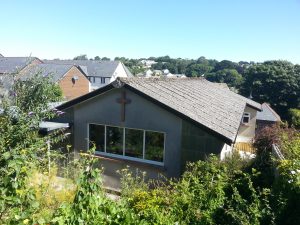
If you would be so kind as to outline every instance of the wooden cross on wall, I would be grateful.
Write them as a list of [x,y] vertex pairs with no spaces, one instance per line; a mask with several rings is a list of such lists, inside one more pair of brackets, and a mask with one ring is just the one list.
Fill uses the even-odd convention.
[[130,99],[126,99],[126,93],[124,90],[122,93],[122,97],[117,99],[117,103],[121,104],[121,121],[124,122],[125,120],[125,106],[126,104],[130,104],[131,102],[131,100]]

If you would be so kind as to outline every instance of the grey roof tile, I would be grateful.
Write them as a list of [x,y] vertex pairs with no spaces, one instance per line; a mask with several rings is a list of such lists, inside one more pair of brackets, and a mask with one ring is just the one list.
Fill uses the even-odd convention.
[[60,80],[73,66],[74,65],[66,65],[48,64],[39,64],[35,65],[31,65],[27,67],[24,71],[23,70],[21,75],[20,73],[20,78],[21,80],[25,80],[37,74],[41,75],[42,76],[51,76],[51,77],[55,83],[56,82]]
[[0,57],[0,74],[11,74],[19,72],[19,71],[29,64],[35,59],[37,59],[34,57]]
[[262,111],[257,113],[257,120],[272,121],[274,122],[281,121],[281,119],[279,115],[271,108],[269,104],[265,103],[263,103],[262,106]]
[[87,76],[107,77],[112,77],[116,69],[120,62],[118,61],[105,61],[87,60],[44,60],[45,63],[49,64],[53,64],[70,65],[85,66],[87,69]]

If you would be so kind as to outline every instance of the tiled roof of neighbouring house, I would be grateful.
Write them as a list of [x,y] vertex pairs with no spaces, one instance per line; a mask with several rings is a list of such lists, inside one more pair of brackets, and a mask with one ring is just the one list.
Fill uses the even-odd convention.
[[262,111],[257,113],[257,120],[269,121],[276,122],[281,121],[281,119],[279,115],[271,108],[269,104],[265,103],[263,103],[262,106]]
[[38,58],[32,57],[0,57],[0,74],[13,74],[18,72],[33,61],[34,60]]
[[184,118],[192,121],[201,125],[205,128],[224,138],[229,143],[234,142],[239,128],[241,119],[243,115],[246,104],[258,110],[261,110],[261,105],[251,100],[237,94],[225,88],[208,81],[203,78],[119,78],[106,87],[94,91],[64,104],[59,107],[61,109],[69,108],[71,106],[87,100],[114,88],[120,87],[124,87],[151,100],[170,111]]
[[39,64],[35,65],[31,65],[26,68],[20,75],[20,79],[23,80],[24,80],[28,79],[37,74],[43,76],[50,76],[53,80],[55,82],[59,81],[73,66],[71,65],[65,65],[47,64]]
[[[112,77],[116,69],[120,62],[118,61],[107,61],[87,60],[44,60],[45,63],[50,64],[70,65],[85,66],[87,69],[87,76],[106,77]],[[129,72],[128,77],[132,75],[125,66],[124,68],[127,74]],[[123,63],[122,66],[124,66]]]

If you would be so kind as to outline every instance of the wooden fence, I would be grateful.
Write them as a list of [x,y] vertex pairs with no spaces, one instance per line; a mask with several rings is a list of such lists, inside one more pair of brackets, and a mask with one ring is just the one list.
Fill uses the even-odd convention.
[[241,151],[253,154],[256,154],[256,147],[255,149],[252,143],[244,142],[236,142],[233,147],[234,150],[237,151]]

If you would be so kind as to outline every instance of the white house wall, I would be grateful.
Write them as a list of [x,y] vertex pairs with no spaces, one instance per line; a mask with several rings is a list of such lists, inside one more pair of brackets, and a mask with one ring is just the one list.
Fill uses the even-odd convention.
[[114,73],[113,74],[112,78],[111,76],[110,82],[112,82],[118,77],[127,77],[127,74],[122,64],[123,63],[119,63]]
[[248,124],[245,124],[241,123],[241,125],[239,129],[237,137],[236,142],[250,142],[254,139],[255,135],[256,121],[257,114],[257,110],[254,109],[248,106],[246,106],[245,111],[246,112],[250,113],[250,120]]

